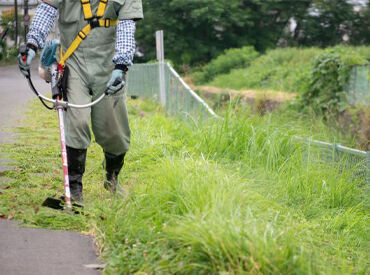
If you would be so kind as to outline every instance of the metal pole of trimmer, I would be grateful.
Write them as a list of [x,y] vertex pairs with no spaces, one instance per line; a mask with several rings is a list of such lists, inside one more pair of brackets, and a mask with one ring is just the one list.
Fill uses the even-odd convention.
[[[59,123],[60,136],[61,150],[63,170],[63,176],[64,188],[66,208],[70,211],[72,208],[71,197],[69,181],[68,167],[68,163],[66,147],[65,133],[64,122],[63,108],[61,104],[56,104],[56,109],[58,113]],[[57,102],[62,99],[58,86],[59,72],[57,62],[51,65],[52,76],[51,80],[52,92],[54,94],[58,94],[57,98]]]
[[63,107],[59,105],[57,108],[59,120],[60,135],[61,151],[62,156],[63,174],[65,201],[67,209],[72,209],[71,196],[69,183],[68,164],[66,146],[64,124]]

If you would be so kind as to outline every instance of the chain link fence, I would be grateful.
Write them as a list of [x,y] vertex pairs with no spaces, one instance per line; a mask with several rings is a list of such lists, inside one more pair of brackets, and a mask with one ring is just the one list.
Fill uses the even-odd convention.
[[366,66],[355,66],[352,68],[348,83],[347,89],[347,99],[350,104],[360,104],[370,106],[370,65]]
[[[164,64],[164,86],[165,109],[168,114],[182,118],[201,119],[206,119],[212,117],[219,118],[211,108],[186,84],[172,67],[167,63]],[[330,143],[308,139],[304,139],[300,137],[296,137],[299,141],[307,144],[307,153],[306,160],[309,156],[310,161],[317,161],[328,164],[333,163],[337,166],[339,171],[351,171],[352,175],[370,184],[370,152],[362,151],[346,147],[336,143]],[[136,64],[131,67],[128,74],[126,91],[129,96],[138,97],[143,97],[158,101],[161,101],[160,76],[160,63],[154,64]]]
[[353,176],[365,182],[370,183],[370,152],[363,151],[343,146],[338,143],[331,143],[309,139],[305,139],[300,137],[294,137],[301,142],[307,143],[307,150],[305,153],[305,161],[318,162],[328,164],[335,164],[339,172],[345,171],[349,171]]
[[158,100],[159,96],[159,73],[158,64],[135,64],[129,68],[127,78],[127,82],[126,91],[127,95],[137,97],[143,97],[148,98],[154,100]]
[[[217,117],[213,110],[188,86],[171,66],[170,64],[164,62],[164,76],[165,108],[167,113],[173,116],[177,116],[181,118],[202,119],[206,119],[210,117]],[[157,63],[155,64],[135,64],[130,69],[127,78],[127,86],[126,91],[129,96],[134,96],[150,98],[158,101],[161,97],[160,90],[160,68],[161,64]]]

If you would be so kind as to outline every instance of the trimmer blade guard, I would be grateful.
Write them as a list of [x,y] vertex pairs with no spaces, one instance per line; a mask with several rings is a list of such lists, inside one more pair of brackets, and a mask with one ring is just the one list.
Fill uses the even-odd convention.
[[[48,197],[42,204],[42,206],[50,208],[57,210],[65,210],[65,203],[63,199],[58,199],[50,197]],[[78,214],[82,213],[83,206],[79,204],[75,203],[73,203],[72,206],[72,212],[76,214]]]
[[42,203],[42,206],[47,207],[58,210],[63,210],[64,208],[64,202],[62,202],[62,200],[49,197]]

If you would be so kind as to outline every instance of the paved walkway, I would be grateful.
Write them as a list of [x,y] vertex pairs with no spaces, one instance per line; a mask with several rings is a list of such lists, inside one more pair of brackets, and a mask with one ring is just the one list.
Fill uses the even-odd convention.
[[[98,263],[92,239],[74,232],[69,232],[30,228],[24,228],[19,226],[17,221],[0,220],[0,274],[13,275],[34,275],[95,274],[101,274],[97,270],[85,266]],[[0,143],[11,143],[15,138],[14,134],[9,132],[9,127],[16,126],[23,117],[22,109],[30,99],[34,97],[32,93],[29,89],[26,81],[18,70],[17,66],[12,66],[8,67],[0,67]],[[37,70],[32,71],[35,86],[43,92],[48,91],[48,85],[43,83],[37,74]],[[0,152],[0,172],[12,168],[8,163],[7,156]],[[11,179],[5,179],[0,177],[0,181],[11,181]]]

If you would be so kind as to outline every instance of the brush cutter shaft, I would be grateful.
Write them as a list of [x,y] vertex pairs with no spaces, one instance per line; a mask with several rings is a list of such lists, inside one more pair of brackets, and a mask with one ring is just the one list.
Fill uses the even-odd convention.
[[63,107],[62,106],[58,106],[57,108],[59,120],[60,135],[61,149],[62,159],[63,171],[63,175],[65,199],[67,209],[72,209],[71,198],[70,188],[69,184],[68,165],[65,136],[64,125],[63,111]]

